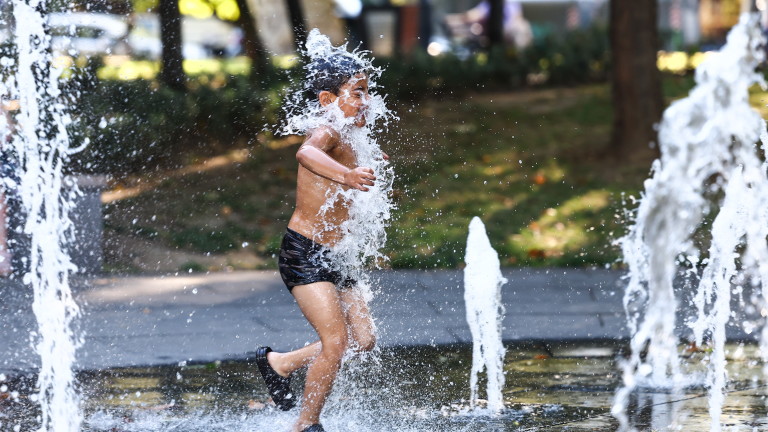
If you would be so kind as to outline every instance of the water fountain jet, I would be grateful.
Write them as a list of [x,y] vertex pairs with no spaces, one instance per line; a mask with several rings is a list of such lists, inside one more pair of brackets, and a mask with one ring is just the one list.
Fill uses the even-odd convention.
[[[71,148],[67,127],[72,122],[67,112],[68,102],[59,85],[60,70],[53,65],[49,36],[46,32],[45,4],[35,0],[19,0],[13,2],[13,15],[16,23],[14,36],[17,58],[2,58],[2,64],[17,72],[0,85],[0,100],[18,99],[20,108],[15,117],[16,126],[10,142],[19,165],[19,183],[16,190],[22,205],[24,221],[23,232],[31,238],[28,261],[29,270],[23,277],[23,282],[34,289],[33,308],[39,326],[33,342],[41,361],[37,384],[39,388],[37,397],[42,409],[40,431],[79,432],[82,419],[72,366],[81,340],[74,335],[72,326],[80,311],[73,298],[68,279],[76,270],[66,250],[66,244],[74,236],[74,227],[69,215],[73,205],[72,198],[78,194],[77,186],[67,179],[65,171],[69,157],[80,149]],[[10,130],[9,124],[0,124],[6,130]]]
[[503,366],[505,351],[502,341],[502,321],[504,314],[504,308],[501,302],[501,286],[508,281],[501,273],[498,255],[491,245],[483,223],[478,217],[474,217],[470,224],[466,250],[464,276],[466,314],[473,340],[472,359],[472,366],[470,378],[470,407],[474,410],[478,395],[478,374],[485,370],[487,378],[487,410],[496,413],[504,409],[504,404],[502,392],[504,385],[504,375]]
[[[636,387],[664,387],[674,391],[698,379],[682,372],[677,352],[676,322],[678,307],[674,286],[681,267],[688,267],[698,281],[695,299],[698,315],[690,323],[697,345],[709,340],[712,346],[706,382],[710,395],[711,430],[718,431],[725,384],[725,328],[731,316],[730,301],[735,277],[741,275],[755,285],[762,283],[764,300],[768,283],[768,175],[755,144],[762,140],[762,150],[766,151],[766,123],[748,102],[749,89],[753,84],[766,85],[755,69],[765,59],[764,42],[757,15],[744,15],[728,35],[727,44],[704,61],[696,71],[696,85],[687,97],[672,104],[665,112],[659,128],[660,159],[653,163],[652,177],[645,182],[644,191],[628,234],[619,241],[629,272],[624,300],[631,336],[631,355],[623,366],[623,385],[617,392],[612,412],[621,423],[621,430],[631,430],[626,412],[630,395]],[[703,251],[693,234],[707,231],[710,246]],[[706,229],[707,216],[714,217],[710,230]],[[711,198],[725,195],[719,204]]]

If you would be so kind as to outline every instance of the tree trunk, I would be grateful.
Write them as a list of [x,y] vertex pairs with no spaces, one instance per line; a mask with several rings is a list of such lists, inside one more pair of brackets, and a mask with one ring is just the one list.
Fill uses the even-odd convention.
[[160,81],[171,88],[182,91],[185,90],[185,83],[186,79],[183,69],[183,61],[181,31],[181,17],[178,5],[178,0],[160,0],[159,5],[159,13],[162,47]]
[[661,89],[661,76],[657,66],[657,51],[659,47],[657,23],[657,0],[610,0],[610,35],[612,55],[612,94],[614,113],[612,140],[612,149],[618,156],[636,152],[647,153],[651,143],[657,143],[656,123],[660,120],[663,109],[663,103]]
[[247,0],[235,0],[240,11],[240,16],[238,23],[243,32],[243,44],[245,55],[251,59],[251,66],[250,77],[251,81],[257,81],[260,74],[267,73],[267,62],[266,51],[262,42],[259,37],[255,18],[251,11]]
[[487,23],[488,29],[488,34],[487,32],[490,47],[504,46],[504,16],[505,0],[490,0],[490,9]]
[[304,49],[307,37],[305,22],[300,0],[286,0],[288,10],[291,24],[294,35],[294,42],[297,50],[301,50]]

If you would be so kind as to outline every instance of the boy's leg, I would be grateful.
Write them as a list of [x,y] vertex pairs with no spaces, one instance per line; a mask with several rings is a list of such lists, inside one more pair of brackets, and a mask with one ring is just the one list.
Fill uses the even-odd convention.
[[321,344],[319,340],[313,343],[289,352],[277,352],[273,351],[269,352],[267,356],[270,365],[280,376],[287,377],[293,372],[303,367],[308,366],[311,362],[319,353],[321,349]]
[[327,282],[320,282],[311,284],[293,287],[292,292],[302,312],[319,335],[319,351],[312,361],[307,371],[305,387],[300,415],[295,430],[300,431],[313,424],[319,423],[320,414],[327,397],[331,390],[341,364],[341,360],[347,347],[348,334],[344,311],[338,292],[334,284]]
[[[375,326],[365,297],[357,288],[338,291],[339,296],[342,303],[346,323],[348,327],[352,343],[350,347],[357,351],[369,351],[373,349],[376,343]],[[273,351],[268,354],[269,365],[281,376],[287,377],[295,371],[310,364],[313,359],[317,356],[321,349],[320,340],[303,347],[289,352],[277,352]]]
[[[347,326],[352,343],[350,347],[357,351],[369,351],[373,349],[376,343],[375,328],[368,306],[363,294],[356,289],[348,289],[339,291]],[[319,341],[290,352],[277,352],[273,351],[268,354],[268,360],[271,367],[283,377],[287,377],[295,371],[310,364],[313,359],[318,355],[321,349],[321,343]]]
[[371,351],[375,346],[376,341],[375,328],[364,294],[356,288],[339,291],[339,295],[343,304],[346,320],[351,338],[353,343],[351,348],[357,351]]

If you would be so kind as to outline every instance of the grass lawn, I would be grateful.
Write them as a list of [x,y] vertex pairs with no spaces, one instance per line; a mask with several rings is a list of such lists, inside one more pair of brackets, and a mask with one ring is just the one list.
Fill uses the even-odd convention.
[[463,260],[468,222],[478,215],[485,223],[490,239],[505,265],[606,263],[616,259],[609,246],[618,226],[614,217],[622,191],[637,188],[637,175],[627,175],[624,167],[602,163],[596,156],[607,146],[611,119],[608,87],[600,86],[500,95],[479,95],[460,101],[427,101],[412,111],[403,113],[400,132],[390,144],[400,166],[397,220],[392,224],[390,252],[393,267],[457,267]]
[[[614,265],[619,255],[611,243],[624,233],[626,197],[638,195],[653,158],[628,154],[622,163],[602,156],[608,146],[611,124],[610,88],[605,84],[586,87],[472,95],[456,99],[425,100],[413,106],[394,104],[400,118],[381,141],[397,172],[395,199],[397,206],[385,249],[392,267],[434,268],[462,266],[468,225],[472,217],[479,216],[485,223],[491,241],[506,266],[553,265]],[[192,271],[231,268],[274,268],[276,251],[294,204],[296,163],[294,155],[300,140],[293,137],[280,140],[263,139],[259,147],[244,149],[170,173],[116,180],[106,196],[106,247],[108,267],[114,270]],[[667,78],[664,91],[669,98],[683,96],[690,86],[690,78]],[[754,102],[757,106],[765,95],[756,93]],[[640,148],[637,155],[651,154]]]

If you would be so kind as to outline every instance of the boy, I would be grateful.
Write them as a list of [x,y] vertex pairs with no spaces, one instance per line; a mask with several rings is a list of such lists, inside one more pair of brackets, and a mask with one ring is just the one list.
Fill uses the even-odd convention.
[[370,99],[368,92],[369,81],[364,65],[353,57],[342,54],[334,54],[327,57],[316,59],[309,65],[310,87],[319,104],[321,122],[309,129],[305,140],[297,152],[298,167],[296,205],[281,246],[279,265],[282,278],[303,313],[318,334],[319,341],[291,352],[277,353],[266,347],[258,348],[256,357],[258,366],[276,405],[283,410],[291,409],[297,401],[290,391],[290,374],[301,367],[308,366],[301,412],[293,430],[297,432],[323,432],[319,417],[341,365],[342,358],[348,347],[361,351],[370,351],[375,345],[374,325],[364,296],[354,280],[338,270],[328,253],[345,235],[340,225],[349,217],[347,199],[334,192],[353,188],[366,193],[376,180],[373,168],[357,166],[356,154],[344,134],[349,128],[361,128],[366,125],[366,107]]

